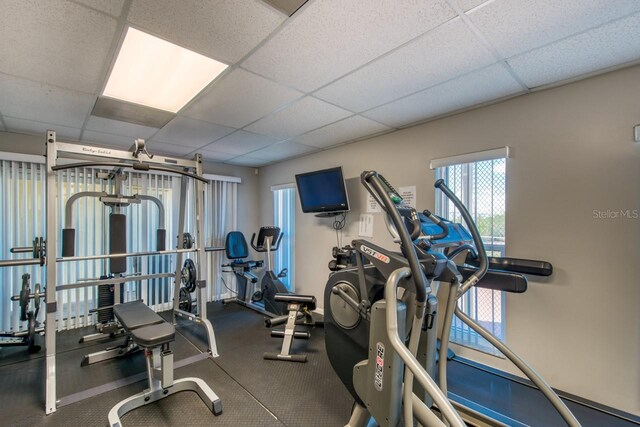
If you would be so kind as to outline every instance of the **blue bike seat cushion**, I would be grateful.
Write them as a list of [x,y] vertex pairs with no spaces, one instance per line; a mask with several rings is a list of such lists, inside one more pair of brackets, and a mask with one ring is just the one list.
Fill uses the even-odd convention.
[[242,232],[238,231],[232,231],[227,234],[225,241],[225,249],[226,255],[228,259],[240,259],[248,257],[248,245],[246,240]]

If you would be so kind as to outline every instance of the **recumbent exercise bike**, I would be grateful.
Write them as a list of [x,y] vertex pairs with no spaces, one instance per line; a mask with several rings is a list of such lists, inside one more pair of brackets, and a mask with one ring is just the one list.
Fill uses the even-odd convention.
[[241,305],[266,315],[265,326],[269,328],[285,324],[285,330],[271,330],[271,336],[277,338],[283,338],[283,344],[280,353],[265,353],[264,358],[270,360],[277,360],[299,362],[306,362],[306,355],[290,354],[293,339],[310,339],[309,331],[296,330],[296,326],[302,325],[307,327],[322,326],[322,322],[313,320],[311,313],[316,307],[316,300],[314,296],[297,294],[290,292],[280,279],[286,277],[288,269],[284,269],[277,275],[272,271],[271,252],[279,249],[283,234],[278,226],[262,226],[259,231],[256,239],[256,233],[252,235],[251,246],[256,252],[265,253],[267,268],[262,279],[260,291],[255,289],[259,278],[252,271],[265,265],[263,261],[246,260],[249,256],[247,242],[242,232],[234,231],[227,234],[225,242],[225,248],[226,256],[231,262],[222,266],[231,268],[237,280],[236,296],[235,301]]

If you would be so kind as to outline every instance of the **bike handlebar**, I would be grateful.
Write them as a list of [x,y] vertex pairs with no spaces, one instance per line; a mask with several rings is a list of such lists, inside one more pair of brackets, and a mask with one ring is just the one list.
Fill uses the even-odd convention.
[[[250,244],[253,249],[258,252],[262,253],[267,251],[266,247],[264,246],[257,246],[254,244],[256,236],[256,233],[253,233],[252,236]],[[270,251],[276,251],[278,250],[283,236],[283,232],[280,232],[276,241],[274,245],[270,247]]]

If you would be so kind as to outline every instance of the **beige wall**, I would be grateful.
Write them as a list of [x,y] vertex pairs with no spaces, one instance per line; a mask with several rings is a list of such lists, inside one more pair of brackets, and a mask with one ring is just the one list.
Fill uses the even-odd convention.
[[[294,174],[339,165],[343,167],[352,204],[344,234],[345,244],[357,237],[359,213],[364,210],[365,191],[356,179],[363,170],[372,169],[382,172],[395,186],[417,185],[419,207],[432,209],[434,205],[434,173],[428,167],[431,159],[510,145],[513,149],[507,168],[506,248],[508,256],[549,260],[556,270],[550,280],[531,280],[528,293],[506,296],[506,341],[534,365],[554,387],[637,414],[640,408],[640,219],[595,219],[592,210],[640,209],[640,145],[632,142],[632,127],[640,121],[640,67],[634,67],[550,90],[540,92],[378,137],[262,168],[259,181],[260,219],[267,224],[273,220],[270,186],[294,181]],[[301,212],[298,205],[296,216],[295,277],[297,292],[313,294],[321,300],[328,273],[327,264],[336,241],[330,219],[321,219]],[[504,360],[465,349],[457,349],[461,355],[513,372]],[[380,214],[375,214],[374,241],[392,246]]]
[[[256,206],[258,178],[254,172],[253,168],[209,162],[205,162],[203,168],[205,173],[238,177],[242,179],[242,183],[239,185],[238,198],[238,224],[240,231],[246,234],[254,232],[258,226],[258,218],[256,210]],[[44,135],[40,136],[21,134],[6,132],[0,132],[0,151],[40,155],[44,155]],[[150,150],[153,151],[152,145]]]

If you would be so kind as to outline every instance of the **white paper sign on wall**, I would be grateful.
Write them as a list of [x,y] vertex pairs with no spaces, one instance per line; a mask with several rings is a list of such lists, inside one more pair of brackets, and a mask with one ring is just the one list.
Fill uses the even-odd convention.
[[373,230],[374,216],[371,214],[360,214],[359,227],[359,236],[373,238]]
[[417,209],[417,203],[416,186],[407,186],[403,187],[398,187],[399,194],[404,200],[405,204]]
[[371,194],[367,193],[367,213],[381,213],[382,211],[381,207],[377,202],[373,196]]

